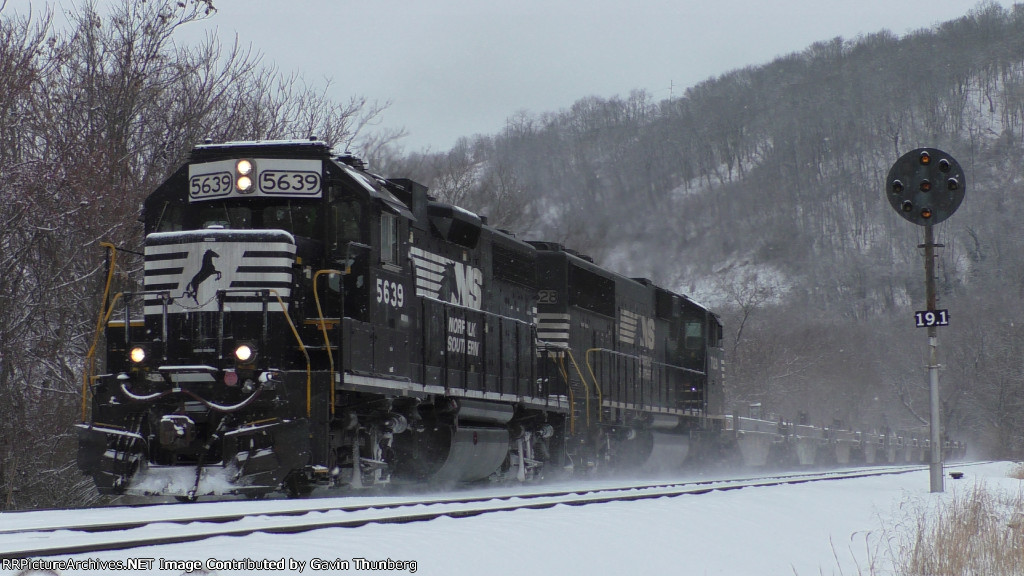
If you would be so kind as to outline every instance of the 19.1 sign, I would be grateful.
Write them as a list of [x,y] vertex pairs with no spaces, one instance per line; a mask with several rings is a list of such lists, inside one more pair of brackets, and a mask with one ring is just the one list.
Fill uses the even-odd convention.
[[943,309],[941,310],[917,311],[915,314],[916,327],[948,326],[949,322],[949,315],[948,310]]

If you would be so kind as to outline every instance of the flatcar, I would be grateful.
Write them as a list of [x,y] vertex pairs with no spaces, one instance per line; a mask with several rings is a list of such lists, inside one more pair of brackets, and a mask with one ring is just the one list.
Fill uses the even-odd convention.
[[464,209],[434,199],[414,180],[379,178],[354,157],[334,154],[326,143],[314,140],[204,144],[143,202],[144,272],[130,290],[113,290],[118,249],[110,245],[110,272],[98,314],[96,342],[86,361],[78,462],[102,493],[195,498],[233,494],[256,498],[279,490],[298,497],[318,486],[354,489],[385,484],[539,478],[546,475],[681,466],[692,440],[722,435],[722,325],[715,314],[688,298],[642,279],[625,278],[554,242],[526,242]]

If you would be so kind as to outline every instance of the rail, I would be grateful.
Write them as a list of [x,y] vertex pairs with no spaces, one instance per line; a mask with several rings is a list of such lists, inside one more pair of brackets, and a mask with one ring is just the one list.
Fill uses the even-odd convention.
[[[369,524],[408,523],[445,517],[456,518],[473,517],[488,513],[533,509],[547,509],[562,505],[589,505],[699,495],[753,488],[861,478],[924,471],[926,466],[915,465],[774,475],[755,478],[732,479],[724,478],[688,482],[626,483],[617,487],[590,489],[585,487],[569,490],[540,490],[532,493],[512,492],[507,494],[472,495],[460,497],[415,498],[395,502],[360,504],[340,503],[336,498],[318,502],[269,501],[248,503],[244,509],[226,513],[223,508],[203,508],[203,503],[184,506],[149,506],[146,514],[138,514],[134,507],[126,511],[124,520],[93,519],[88,515],[79,515],[69,524],[64,517],[48,522],[25,522],[21,528],[15,524],[16,516],[0,528],[0,559],[33,558],[103,551],[124,550],[154,545],[200,541],[223,535],[242,536],[255,533],[302,533],[330,527],[356,528]],[[156,534],[151,528],[153,522],[164,526]],[[971,466],[982,462],[959,465]]]

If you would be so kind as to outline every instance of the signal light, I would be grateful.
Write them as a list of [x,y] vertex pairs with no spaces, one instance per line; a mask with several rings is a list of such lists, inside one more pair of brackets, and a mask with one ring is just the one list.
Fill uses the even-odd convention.
[[955,178],[951,178],[947,180],[947,188],[952,191],[958,190],[959,186],[959,181]]
[[931,160],[930,154],[926,151],[922,151],[920,154],[919,159],[921,165],[926,165],[926,166],[930,164]]
[[949,160],[944,158],[939,161],[939,168],[941,172],[946,173],[950,171],[951,167]]
[[929,219],[932,217],[932,213],[931,209],[926,207],[921,210],[920,214],[923,219]]
[[903,212],[911,212],[913,209],[913,205],[911,201],[910,200],[906,200],[902,203],[901,208]]
[[903,183],[899,180],[894,180],[892,184],[892,192],[895,194],[901,194],[904,188]]
[[921,181],[919,186],[921,191],[924,192],[928,192],[930,191],[932,186],[930,181],[926,179]]

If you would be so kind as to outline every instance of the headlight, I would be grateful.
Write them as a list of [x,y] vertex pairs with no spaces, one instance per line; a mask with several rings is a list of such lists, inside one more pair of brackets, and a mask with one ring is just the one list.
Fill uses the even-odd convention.
[[255,356],[255,351],[253,347],[248,344],[239,344],[234,351],[235,358],[240,362],[245,363],[251,361]]
[[253,186],[253,178],[255,175],[255,166],[253,161],[248,159],[241,159],[236,162],[236,187],[239,192],[248,192]]
[[130,351],[129,356],[132,362],[136,364],[142,363],[146,357],[146,350],[140,346],[135,346]]
[[241,159],[236,164],[236,170],[239,175],[246,176],[251,174],[253,168],[253,165],[251,161],[246,159]]

